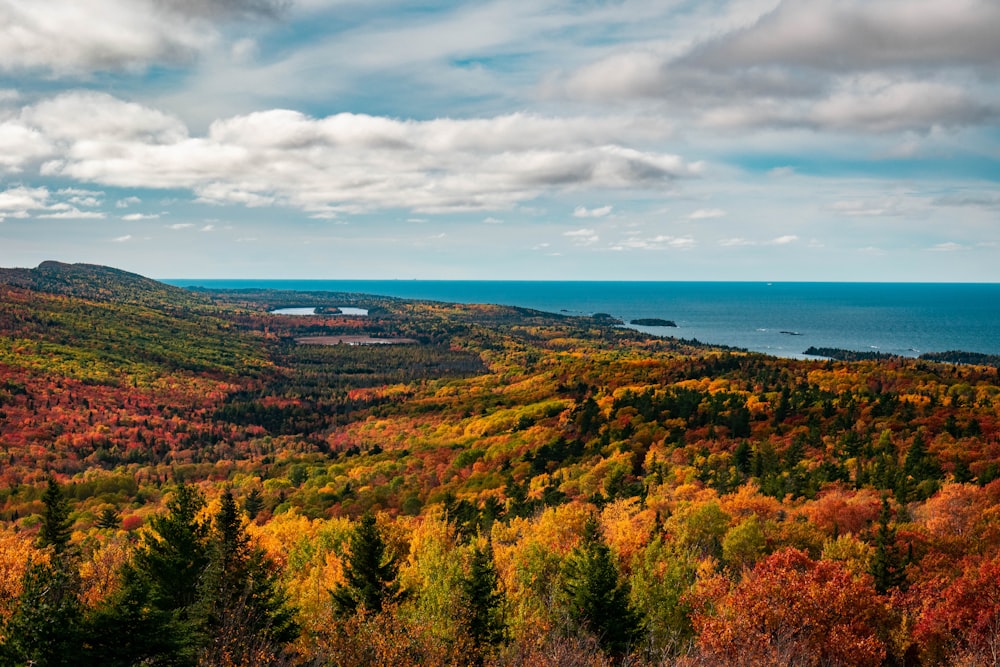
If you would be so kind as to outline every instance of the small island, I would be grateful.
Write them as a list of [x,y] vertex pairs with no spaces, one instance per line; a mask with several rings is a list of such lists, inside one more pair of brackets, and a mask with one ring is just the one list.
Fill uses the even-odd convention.
[[630,321],[630,325],[653,327],[677,327],[677,324],[671,320],[656,318],[638,318]]

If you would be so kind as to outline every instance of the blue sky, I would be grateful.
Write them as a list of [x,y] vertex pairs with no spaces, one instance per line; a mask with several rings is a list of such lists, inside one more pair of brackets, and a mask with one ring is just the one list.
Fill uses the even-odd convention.
[[504,0],[401,2],[393,0],[0,0],[0,266],[33,266],[46,259],[107,264],[155,277],[697,280],[1000,281],[1000,4],[993,0]]

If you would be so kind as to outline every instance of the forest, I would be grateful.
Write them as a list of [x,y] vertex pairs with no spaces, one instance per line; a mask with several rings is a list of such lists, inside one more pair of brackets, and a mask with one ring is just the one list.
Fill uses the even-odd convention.
[[[995,358],[951,352],[919,359],[844,354],[790,360],[642,333],[605,316],[568,316],[502,306],[410,301],[357,293],[183,290],[111,268],[46,262],[36,269],[0,269],[0,665],[441,666],[1000,665],[1000,378]],[[344,335],[412,339],[408,345],[303,345],[295,338]],[[317,316],[271,315],[282,307],[316,307]],[[368,315],[341,315],[341,307],[367,309]]]

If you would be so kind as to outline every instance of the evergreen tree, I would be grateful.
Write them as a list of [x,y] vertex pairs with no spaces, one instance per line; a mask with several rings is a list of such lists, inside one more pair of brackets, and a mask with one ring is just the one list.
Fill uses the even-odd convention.
[[98,518],[96,524],[98,528],[114,530],[118,528],[120,524],[120,518],[118,512],[114,509],[106,506],[102,511]]
[[262,495],[259,489],[253,488],[247,495],[244,501],[244,509],[250,520],[255,519],[264,506],[264,503]]
[[68,546],[71,530],[70,514],[68,501],[63,494],[60,486],[54,479],[50,477],[42,499],[44,505],[38,539],[39,546],[44,547],[51,546],[57,554],[64,552]]
[[166,666],[188,666],[194,664],[196,648],[189,625],[181,623],[176,615],[152,604],[150,587],[133,568],[127,567],[122,572],[122,585],[110,598],[91,612],[86,622],[86,645],[84,649],[85,663],[105,667],[131,667],[135,665]]
[[32,665],[39,667],[73,666],[87,664],[81,659],[82,633],[82,609],[79,597],[79,585],[73,567],[57,553],[51,563],[34,563],[27,568],[22,581],[23,587],[13,614],[5,628],[6,640],[0,652],[0,663],[14,665]]
[[215,517],[211,541],[210,558],[200,585],[196,615],[207,642],[201,657],[202,662],[214,663],[225,657],[240,664],[255,655],[276,655],[299,634],[293,611],[287,604],[287,597],[278,582],[276,570],[263,551],[252,544],[244,528],[243,517],[231,492],[228,488],[222,496],[219,510]]
[[629,584],[620,580],[611,551],[600,534],[598,523],[594,517],[590,517],[585,526],[581,542],[569,556],[565,566],[564,591],[569,601],[569,614],[572,620],[595,635],[603,648],[614,656],[624,655],[640,634],[642,626],[640,615],[629,605]]
[[502,613],[503,595],[499,588],[499,578],[494,564],[492,548],[488,545],[484,548],[474,547],[468,574],[462,581],[462,593],[465,615],[463,621],[467,635],[471,641],[477,665],[482,665],[485,651],[503,641],[505,633],[505,625]]
[[878,592],[884,594],[890,589],[899,587],[905,583],[904,560],[900,553],[895,541],[896,533],[895,527],[890,525],[891,514],[887,497],[883,496],[876,537],[875,550],[870,572],[873,578],[875,587]]
[[121,589],[93,612],[90,619],[89,655],[93,664],[122,665],[147,664],[190,667],[195,664],[199,647],[205,642],[200,622],[195,613],[195,606],[199,599],[199,585],[209,561],[209,528],[197,517],[204,505],[203,497],[191,486],[180,484],[167,504],[167,513],[152,519],[149,524],[151,530],[143,535],[130,563],[123,568]]
[[38,537],[38,545],[43,548],[50,548],[52,553],[49,563],[30,563],[22,578],[22,591],[5,629],[6,641],[0,654],[5,664],[29,664],[43,667],[80,664],[83,614],[79,597],[80,587],[76,560],[69,552],[70,527],[69,506],[60,485],[50,477],[42,499],[44,505]]
[[204,505],[204,499],[195,488],[182,483],[176,488],[173,498],[167,503],[168,513],[150,520],[150,532],[144,534],[142,542],[135,554],[133,566],[139,576],[150,587],[150,601],[158,608],[175,613],[183,619],[187,617],[198,596],[198,583],[209,561],[209,527],[197,517]]
[[345,583],[332,592],[334,605],[340,614],[349,615],[360,609],[366,612],[376,613],[399,596],[399,586],[396,579],[398,569],[394,559],[386,553],[386,546],[377,527],[374,515],[366,513],[362,518],[350,538],[344,570]]

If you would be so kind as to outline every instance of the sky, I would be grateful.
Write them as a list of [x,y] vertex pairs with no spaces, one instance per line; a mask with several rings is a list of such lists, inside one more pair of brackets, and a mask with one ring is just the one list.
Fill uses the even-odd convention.
[[104,264],[158,278],[915,281],[1000,283],[1000,1],[978,0],[0,0],[0,266],[32,267],[45,260]]

